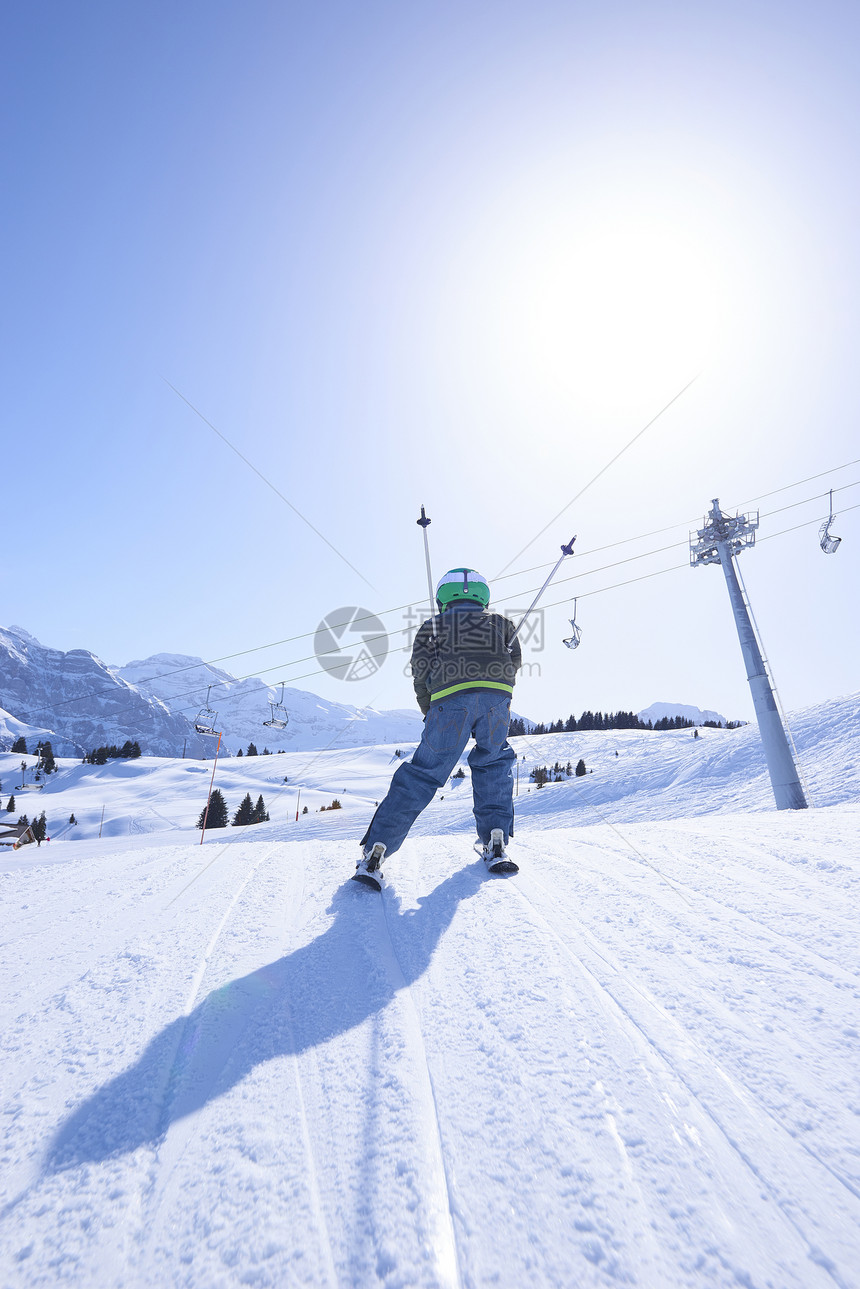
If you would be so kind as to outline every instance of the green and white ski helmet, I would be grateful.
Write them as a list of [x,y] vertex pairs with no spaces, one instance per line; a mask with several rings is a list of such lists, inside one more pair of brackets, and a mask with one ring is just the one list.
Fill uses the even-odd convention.
[[437,604],[442,611],[450,604],[462,601],[473,602],[485,607],[490,603],[490,591],[486,579],[474,569],[459,567],[446,572],[437,584],[436,591]]

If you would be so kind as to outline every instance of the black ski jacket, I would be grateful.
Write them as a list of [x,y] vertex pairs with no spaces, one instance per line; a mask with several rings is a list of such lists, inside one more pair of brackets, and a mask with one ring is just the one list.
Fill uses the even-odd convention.
[[[482,608],[461,603],[448,606],[444,613],[424,622],[417,632],[411,656],[411,668],[417,701],[422,713],[426,714],[431,703],[461,692],[479,689],[491,689],[510,696],[522,661],[519,638],[509,645],[515,626],[505,617]],[[434,637],[433,622],[437,629]]]

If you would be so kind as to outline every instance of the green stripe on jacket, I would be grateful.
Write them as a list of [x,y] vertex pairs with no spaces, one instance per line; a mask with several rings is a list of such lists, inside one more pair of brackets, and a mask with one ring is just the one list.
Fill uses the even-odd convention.
[[459,692],[478,689],[488,689],[499,690],[512,696],[513,692],[513,686],[491,681],[473,681],[454,685],[431,694],[429,701],[433,702]]

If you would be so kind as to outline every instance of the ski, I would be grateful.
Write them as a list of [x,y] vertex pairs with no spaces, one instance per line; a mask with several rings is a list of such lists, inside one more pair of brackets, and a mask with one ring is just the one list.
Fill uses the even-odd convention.
[[491,862],[485,862],[486,869],[489,875],[496,876],[512,876],[519,872],[519,866],[509,858],[504,857]]
[[374,874],[362,871],[358,871],[352,876],[351,880],[377,892],[381,892],[383,888],[383,884],[381,876],[377,878]]

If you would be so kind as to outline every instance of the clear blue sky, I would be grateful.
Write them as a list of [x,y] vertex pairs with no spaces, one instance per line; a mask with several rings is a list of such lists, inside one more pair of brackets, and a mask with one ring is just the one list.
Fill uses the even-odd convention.
[[[617,583],[684,562],[687,527],[718,496],[728,508],[860,457],[858,390],[860,11],[848,4],[493,3],[38,3],[5,7],[2,31],[2,400],[6,533],[1,616],[61,650],[84,646],[114,664],[166,650],[212,659],[312,631],[327,612],[352,603],[379,612],[425,596],[418,508],[427,505],[435,573],[464,562],[493,578],[694,374],[699,380],[512,568],[550,563],[574,530],[582,553],[547,602],[578,594],[583,647],[565,651],[566,603],[547,611],[547,644],[514,704],[537,718],[675,699],[750,717],[751,706],[720,570],[682,570],[609,591]],[[787,706],[858,689],[857,511],[834,526],[845,542],[836,556],[821,555],[814,522],[742,557],[747,584]],[[224,663],[359,704],[408,706],[412,692],[397,660],[355,685],[315,675],[307,639]],[[857,466],[761,502],[763,512],[860,480]],[[762,521],[761,538],[821,516],[821,498]],[[540,572],[496,584],[499,607],[525,607]],[[589,570],[674,542],[674,550],[587,576]],[[673,532],[591,556],[584,553],[673,524]],[[244,463],[169,386],[174,386],[257,470]],[[860,486],[836,495],[837,509],[860,503]]]

